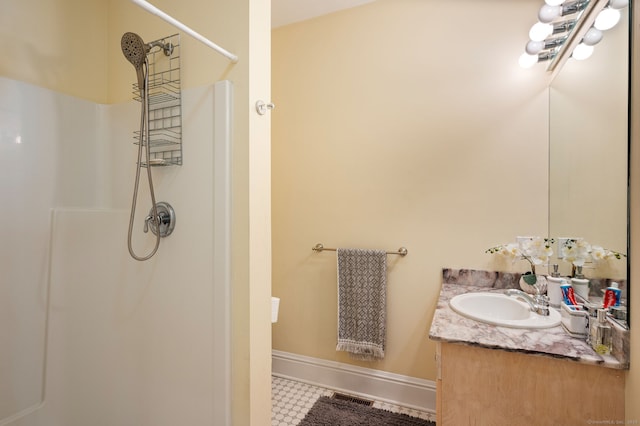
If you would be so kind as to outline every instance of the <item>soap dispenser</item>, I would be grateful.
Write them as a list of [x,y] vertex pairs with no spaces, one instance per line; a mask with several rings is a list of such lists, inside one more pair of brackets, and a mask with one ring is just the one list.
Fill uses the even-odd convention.
[[595,329],[591,337],[591,344],[593,348],[598,354],[605,355],[610,355],[612,348],[612,330],[606,319],[606,309],[598,309],[597,314],[597,322],[595,325]]
[[547,277],[547,295],[549,298],[549,305],[555,308],[559,308],[562,300],[561,286],[564,280],[560,277],[560,273],[558,271],[558,265],[554,263],[553,267],[553,271],[550,276]]
[[585,278],[582,272],[582,266],[577,266],[576,271],[575,277],[571,279],[571,284],[574,290],[574,292],[586,300],[589,300],[589,280]]

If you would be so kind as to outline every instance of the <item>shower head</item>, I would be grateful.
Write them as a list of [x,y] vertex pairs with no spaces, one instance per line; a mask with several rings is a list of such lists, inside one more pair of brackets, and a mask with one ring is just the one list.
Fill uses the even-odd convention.
[[122,51],[126,59],[133,65],[136,70],[138,81],[138,86],[140,91],[144,90],[144,74],[143,65],[147,58],[147,54],[149,51],[149,47],[142,39],[139,35],[131,32],[126,32],[121,39],[121,45]]

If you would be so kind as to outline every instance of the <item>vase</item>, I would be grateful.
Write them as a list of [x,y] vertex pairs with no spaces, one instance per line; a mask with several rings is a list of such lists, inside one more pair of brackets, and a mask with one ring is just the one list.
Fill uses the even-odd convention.
[[528,284],[525,280],[522,275],[519,281],[520,288],[525,292],[529,294],[535,295],[539,293],[540,294],[545,294],[547,289],[547,280],[545,276],[541,275],[536,275],[536,282],[534,285]]

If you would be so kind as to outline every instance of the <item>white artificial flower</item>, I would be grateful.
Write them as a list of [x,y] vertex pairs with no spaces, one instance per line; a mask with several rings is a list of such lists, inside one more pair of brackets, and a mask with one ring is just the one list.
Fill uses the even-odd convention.
[[591,247],[589,243],[583,239],[568,239],[561,249],[561,254],[565,261],[569,262],[576,266],[583,266],[588,258],[591,250]]
[[601,247],[599,246],[592,246],[591,255],[592,258],[595,263],[599,263],[603,261],[607,260],[611,257],[610,253]]
[[534,265],[539,265],[547,262],[549,257],[554,253],[548,239],[540,237],[531,237],[531,238],[521,241],[520,246],[524,257]]
[[503,245],[500,253],[515,260],[523,255],[522,254],[520,250],[520,249],[517,244],[513,243],[509,243],[511,244]]
[[550,244],[546,244],[541,250],[540,255],[539,255],[543,262],[547,262],[549,258],[553,255],[553,250]]
[[575,266],[583,266],[587,259],[588,259],[591,248],[590,244],[584,240],[581,239],[577,241],[576,252],[577,257],[574,261]]

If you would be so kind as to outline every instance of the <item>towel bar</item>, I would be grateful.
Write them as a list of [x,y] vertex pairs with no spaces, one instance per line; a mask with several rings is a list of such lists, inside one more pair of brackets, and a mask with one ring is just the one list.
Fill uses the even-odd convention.
[[[405,256],[408,254],[408,250],[404,247],[400,247],[397,251],[388,251],[385,253],[396,255]],[[338,249],[334,248],[328,248],[323,246],[323,244],[319,243],[312,248],[312,250],[317,252],[321,252],[324,250],[331,251],[335,251]]]

